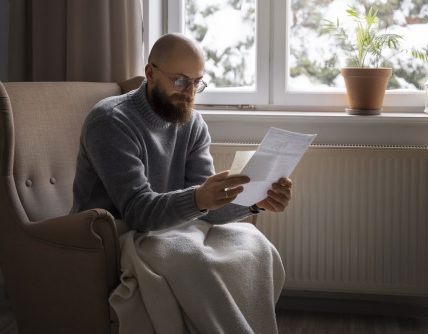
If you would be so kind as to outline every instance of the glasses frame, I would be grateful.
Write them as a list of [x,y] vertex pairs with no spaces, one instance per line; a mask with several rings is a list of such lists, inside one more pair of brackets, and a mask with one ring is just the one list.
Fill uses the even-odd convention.
[[[205,90],[205,89],[208,85],[207,84],[204,80],[200,79],[191,79],[177,74],[169,73],[163,70],[153,63],[150,63],[152,67],[156,69],[160,72],[167,78],[170,80],[173,85],[174,89],[180,92],[182,92],[186,90],[192,84],[195,89],[195,94],[200,93]],[[184,86],[179,82],[185,82]],[[175,79],[171,78],[175,76]]]

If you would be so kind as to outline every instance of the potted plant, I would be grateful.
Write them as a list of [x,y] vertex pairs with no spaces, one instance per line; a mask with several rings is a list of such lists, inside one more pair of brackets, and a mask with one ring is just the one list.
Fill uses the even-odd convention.
[[[356,8],[351,7],[346,10],[347,15],[353,19],[353,25],[350,33],[344,26],[338,17],[336,22],[328,20],[323,20],[322,29],[322,33],[331,33],[343,47],[345,52],[349,55],[348,63],[349,67],[345,67],[340,70],[344,78],[346,87],[348,107],[346,110],[349,114],[358,115],[375,115],[380,113],[382,109],[385,92],[393,70],[390,68],[381,67],[382,63],[388,57],[386,51],[390,50],[394,53],[405,52],[409,52],[400,49],[400,43],[403,38],[400,34],[389,33],[385,30],[381,29],[379,24],[378,11],[372,7],[364,14],[360,13]],[[428,63],[428,53],[414,49],[409,51],[412,56]]]

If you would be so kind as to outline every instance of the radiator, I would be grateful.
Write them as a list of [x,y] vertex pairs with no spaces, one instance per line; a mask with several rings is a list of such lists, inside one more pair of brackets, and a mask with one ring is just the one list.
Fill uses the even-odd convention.
[[[257,226],[277,248],[284,262],[286,273],[285,289],[334,292],[419,296],[428,296],[428,147],[346,146],[311,146],[291,176],[293,183],[293,197],[286,211],[280,214],[264,213],[257,218]],[[254,150],[256,145],[213,144],[211,150],[217,171],[229,169],[235,150]]]

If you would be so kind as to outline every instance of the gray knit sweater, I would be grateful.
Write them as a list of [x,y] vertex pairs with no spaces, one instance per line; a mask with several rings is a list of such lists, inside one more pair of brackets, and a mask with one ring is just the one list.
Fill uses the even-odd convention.
[[107,98],[99,102],[88,115],[82,129],[76,172],[73,189],[74,199],[72,213],[92,208],[103,208],[109,211],[118,219],[122,219],[130,228],[142,231],[157,230],[197,218],[203,219],[212,223],[223,223],[247,217],[250,213],[247,207],[231,204],[209,212],[201,212],[195,205],[195,186],[203,183],[205,179],[214,173],[212,157],[209,152],[210,138],[206,124],[198,112],[194,110],[190,121],[182,126],[166,122],[152,110],[146,99],[146,81],[136,90],[124,95]]

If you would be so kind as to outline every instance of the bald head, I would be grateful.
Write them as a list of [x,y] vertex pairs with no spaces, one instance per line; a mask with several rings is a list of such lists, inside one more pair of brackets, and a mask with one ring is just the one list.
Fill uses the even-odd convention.
[[184,58],[190,59],[203,65],[204,61],[203,53],[199,45],[191,39],[182,34],[176,33],[170,33],[162,36],[157,40],[153,46],[149,55],[148,62],[158,64],[156,65],[161,65],[179,60]]
[[154,110],[158,112],[165,120],[182,123],[186,122],[192,114],[194,99],[198,86],[202,83],[202,78],[204,74],[204,59],[202,50],[196,42],[182,34],[173,33],[164,35],[157,40],[152,49],[149,55],[148,63],[145,68],[145,72],[147,81],[147,97]]

